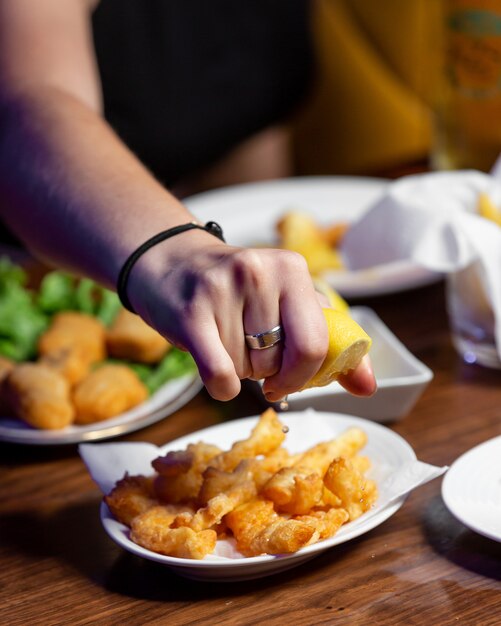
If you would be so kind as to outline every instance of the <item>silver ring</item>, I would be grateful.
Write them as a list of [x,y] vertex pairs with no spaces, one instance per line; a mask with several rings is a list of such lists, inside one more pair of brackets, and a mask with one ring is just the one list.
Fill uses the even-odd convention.
[[278,324],[277,326],[265,332],[253,334],[245,334],[246,343],[249,348],[259,350],[266,349],[272,347],[282,339],[282,327]]

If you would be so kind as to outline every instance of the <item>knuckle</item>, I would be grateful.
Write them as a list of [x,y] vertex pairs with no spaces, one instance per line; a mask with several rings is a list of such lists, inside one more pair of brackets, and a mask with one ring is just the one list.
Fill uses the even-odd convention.
[[300,272],[308,272],[307,262],[303,255],[297,252],[290,250],[281,250],[281,260],[284,268],[295,274],[295,273]]
[[238,284],[246,284],[248,283],[255,287],[260,283],[263,275],[264,261],[259,251],[251,249],[242,249],[235,254],[234,261],[234,266],[235,278]]
[[226,401],[235,397],[240,392],[240,382],[231,364],[224,362],[213,362],[204,364],[201,376],[204,383],[211,396],[218,400]]

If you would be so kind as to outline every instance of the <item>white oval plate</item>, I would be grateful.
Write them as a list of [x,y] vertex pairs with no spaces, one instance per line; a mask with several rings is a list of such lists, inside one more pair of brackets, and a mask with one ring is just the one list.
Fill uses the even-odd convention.
[[[300,177],[232,186],[203,193],[184,199],[184,203],[202,221],[216,220],[222,226],[227,243],[243,246],[273,245],[276,240],[276,222],[289,209],[307,210],[319,223],[326,225],[338,222],[353,222],[359,219],[384,192],[389,181],[382,179],[358,177]],[[435,282],[439,275],[410,261],[399,261],[355,271],[346,270],[328,272],[323,277],[345,297],[363,297],[397,292]]]
[[501,435],[471,449],[458,458],[451,466],[442,483],[442,497],[449,511],[461,522],[474,531],[496,541],[501,541]]
[[[266,576],[294,567],[336,545],[343,543],[367,532],[382,523],[396,512],[403,504],[405,497],[401,497],[382,508],[377,502],[372,510],[358,519],[345,525],[331,538],[304,548],[292,554],[244,557],[237,552],[232,541],[218,540],[215,553],[202,560],[190,560],[166,556],[147,550],[129,540],[129,529],[114,518],[107,506],[103,503],[100,510],[101,520],[106,531],[115,542],[133,554],[166,565],[181,575],[194,579],[227,581],[244,580]],[[368,434],[368,443],[362,452],[372,460],[371,477],[377,481],[379,489],[379,501],[386,500],[383,481],[407,464],[417,459],[411,447],[402,437],[380,424],[344,414],[307,411],[282,414],[279,418],[290,428],[284,445],[291,452],[302,451],[320,442],[334,438],[349,427],[359,426]],[[130,473],[151,473],[151,459],[168,451],[185,448],[188,444],[203,441],[227,449],[237,440],[247,437],[259,417],[250,417],[229,422],[205,429],[173,441],[159,450],[152,446],[143,444],[136,456],[129,444],[128,453]],[[112,465],[115,476],[106,479],[119,480],[127,468],[120,465],[119,455],[115,456],[110,452],[116,461]]]
[[48,430],[34,429],[20,420],[10,417],[0,416],[0,441],[34,445],[57,445],[78,443],[88,441],[96,441],[117,436],[140,429],[163,419],[183,406],[199,392],[203,385],[198,373],[194,373],[168,382],[163,386],[145,402],[124,413],[108,420],[83,426],[71,425],[61,430]]

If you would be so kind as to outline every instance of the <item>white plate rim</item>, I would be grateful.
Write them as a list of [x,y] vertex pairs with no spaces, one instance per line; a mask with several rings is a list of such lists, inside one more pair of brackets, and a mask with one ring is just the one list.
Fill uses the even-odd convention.
[[[145,549],[128,539],[128,528],[114,518],[106,504],[102,502],[100,508],[100,518],[105,530],[112,540],[129,552],[175,569],[212,571],[211,578],[219,569],[222,576],[229,571],[247,567],[263,566],[263,576],[267,576],[266,565],[282,561],[301,561],[360,536],[380,525],[399,510],[408,496],[403,496],[395,502],[377,512],[344,525],[337,534],[330,538],[304,548],[294,553],[285,555],[267,555],[237,559],[224,559],[220,557],[211,557],[218,560],[194,560],[165,556]],[[408,442],[396,432],[380,424],[366,419],[345,414],[308,409],[279,415],[281,419],[303,419],[311,415],[315,416],[341,419],[345,424],[336,432],[340,432],[351,425],[365,429],[371,442],[371,433],[381,433],[392,439],[409,460],[416,460],[416,454]],[[174,440],[159,448],[160,455],[171,449],[185,447],[188,443],[202,440],[212,442],[211,437],[217,436],[218,432],[226,430],[229,425],[242,427],[242,433],[246,433],[260,416],[251,416],[209,427]]]
[[[240,184],[203,192],[183,199],[183,201],[196,216],[205,221],[213,220],[219,222],[225,232],[225,226],[237,219],[228,203],[232,201],[240,205],[240,211],[248,204],[265,197],[284,194],[284,199],[280,205],[275,204],[272,211],[275,219],[291,206],[289,199],[285,201],[285,195],[293,191],[302,193],[307,192],[313,196],[331,192],[334,196],[342,191],[356,198],[355,206],[349,208],[360,217],[368,209],[378,193],[382,193],[391,181],[383,178],[355,176],[298,176],[288,178]],[[333,271],[325,273],[324,278],[345,297],[355,298],[389,294],[423,286],[437,281],[441,275],[408,260],[401,260],[365,269],[350,271]],[[269,218],[270,206],[264,207],[251,205],[245,214],[252,214],[253,218],[265,214]],[[314,207],[307,207],[299,201],[295,208],[310,210]],[[244,245],[252,245],[256,242],[254,237]],[[247,216],[238,214],[239,221],[245,220]],[[332,222],[336,209],[333,201],[333,209]],[[343,216],[338,219],[348,219],[343,210]],[[360,201],[364,207],[359,206]]]
[[[129,411],[105,421],[84,426],[72,426],[65,429],[51,430],[40,430],[28,427],[20,423],[11,427],[10,423],[15,424],[19,421],[12,418],[0,417],[0,442],[33,445],[63,445],[104,440],[135,431],[157,422],[172,414],[186,404],[202,389],[203,385],[197,371],[167,382],[145,402]],[[139,414],[131,418],[131,412]]]
[[483,536],[501,543],[501,533],[494,533],[485,528],[482,524],[475,520],[464,514],[458,503],[453,496],[452,487],[457,478],[459,473],[488,448],[498,446],[501,453],[501,435],[500,435],[480,443],[461,454],[451,465],[442,482],[441,491],[442,498],[447,508],[454,517],[468,528]]

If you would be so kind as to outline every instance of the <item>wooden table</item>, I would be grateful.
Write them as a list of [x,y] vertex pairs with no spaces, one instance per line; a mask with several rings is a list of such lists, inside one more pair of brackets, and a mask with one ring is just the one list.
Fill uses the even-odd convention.
[[[80,460],[75,446],[42,448],[0,444],[0,624],[75,624],[212,624],[232,626],[254,624],[314,625],[318,624],[445,625],[452,624],[501,625],[501,545],[472,532],[452,517],[440,498],[440,478],[414,491],[400,510],[382,525],[353,541],[345,543],[292,570],[263,579],[229,584],[194,582],[181,578],[161,565],[132,556],[113,544],[100,525],[98,509],[101,496]],[[415,355],[433,369],[435,377],[411,413],[405,419],[390,426],[410,443],[421,460],[438,465],[449,464],[467,449],[501,433],[501,373],[462,363],[452,347],[448,332],[442,283],[406,293],[366,300]],[[161,422],[124,438],[130,441],[150,441],[158,444],[220,421],[261,412],[263,405],[250,390],[244,390],[239,398],[227,404],[216,403],[203,391],[180,411]]]

